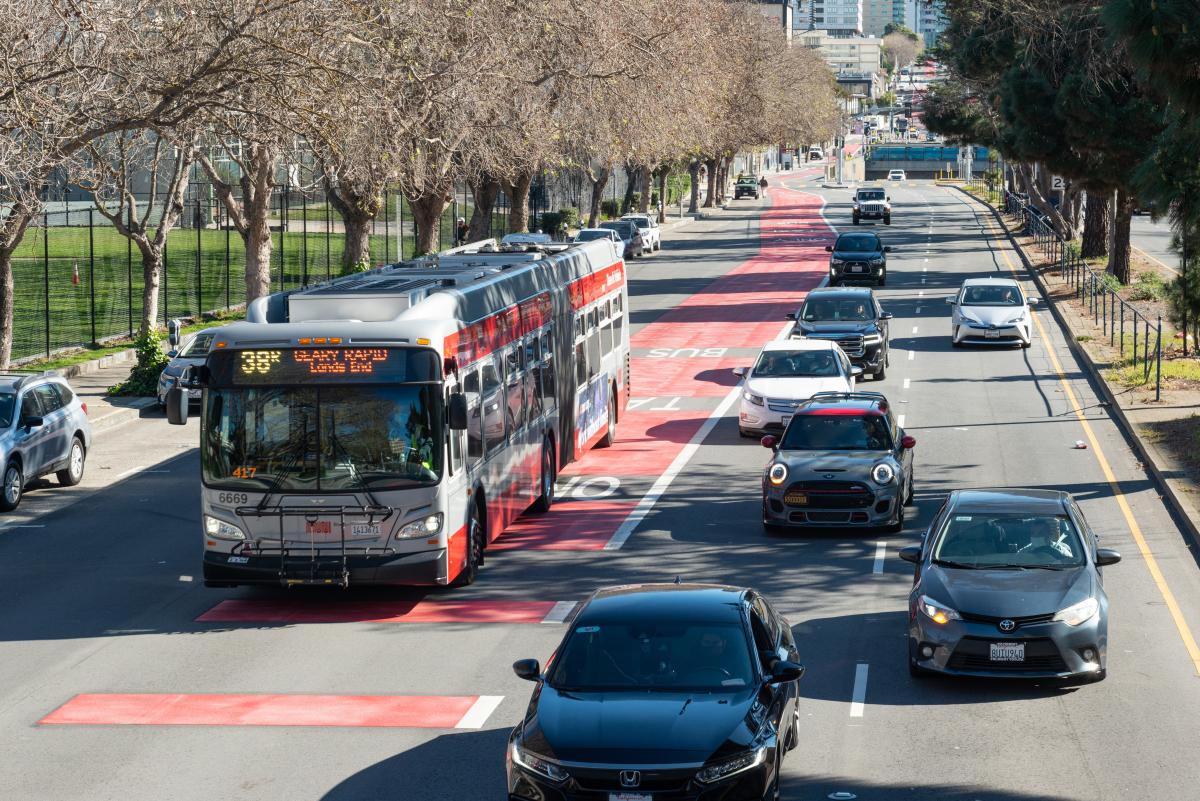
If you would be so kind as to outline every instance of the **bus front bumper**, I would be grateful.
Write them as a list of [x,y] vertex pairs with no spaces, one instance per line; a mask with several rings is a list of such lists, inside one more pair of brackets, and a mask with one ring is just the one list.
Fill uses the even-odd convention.
[[[317,554],[299,549],[290,549],[284,557],[277,552],[258,555],[245,555],[208,551],[204,552],[203,575],[205,583],[224,586],[239,585],[293,585],[300,584],[337,586],[341,583],[343,559],[342,554],[327,548]],[[374,555],[347,553],[344,558],[345,574],[348,585],[447,585],[446,554],[445,548],[428,551]]]

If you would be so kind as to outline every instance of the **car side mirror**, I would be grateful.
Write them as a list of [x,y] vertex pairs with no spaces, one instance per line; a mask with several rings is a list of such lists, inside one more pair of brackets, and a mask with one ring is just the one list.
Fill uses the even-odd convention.
[[448,424],[451,430],[459,431],[467,429],[468,425],[468,406],[465,394],[459,392],[455,392],[450,395],[447,408]]
[[853,365],[850,372],[852,377],[859,378],[863,375],[863,369],[861,366]]
[[921,546],[906,546],[899,549],[898,556],[904,561],[916,564],[920,562],[921,558]]
[[805,666],[785,660],[782,660],[775,663],[772,667],[769,678],[769,683],[785,683],[799,680],[805,674]]
[[1041,300],[1037,297],[1030,297],[1026,299],[1029,306],[1033,306],[1037,305]]
[[188,391],[177,384],[168,390],[166,398],[166,411],[169,424],[176,425],[187,425],[189,407]]
[[894,316],[893,313],[887,312],[881,312],[879,318],[881,320],[888,320],[893,319]]
[[1098,548],[1095,561],[1096,566],[1101,567],[1118,563],[1122,558],[1121,554],[1116,550],[1107,548]]
[[794,312],[790,312],[785,315],[785,319],[788,320],[795,321],[797,318],[797,314]]
[[22,422],[23,427],[27,430],[44,426],[44,419],[42,416],[32,415],[24,418]]
[[893,249],[892,246],[885,246],[883,249],[884,252],[892,252]]
[[901,447],[904,449],[913,449],[917,443],[914,437],[905,435],[901,440]]
[[956,297],[954,296],[950,296],[945,299],[945,302],[949,305],[955,305],[956,301]]
[[743,378],[746,376],[748,368],[744,367],[740,367],[736,368],[732,368],[733,375]]
[[538,660],[534,659],[523,659],[515,662],[512,665],[514,673],[520,678],[530,681],[536,681],[542,672]]
[[777,438],[773,435],[766,435],[761,438],[760,443],[764,448],[771,449],[775,449],[778,443]]
[[173,349],[169,351],[168,350],[167,357],[172,359],[176,357],[178,354],[178,350]]

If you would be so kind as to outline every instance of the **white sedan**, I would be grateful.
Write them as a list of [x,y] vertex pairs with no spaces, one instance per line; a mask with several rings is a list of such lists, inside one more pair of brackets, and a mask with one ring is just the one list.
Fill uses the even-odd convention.
[[847,356],[835,342],[825,339],[811,339],[799,338],[766,343],[753,368],[737,368],[733,372],[744,380],[739,415],[739,431],[744,436],[758,436],[768,433],[782,433],[787,427],[796,408],[818,392],[853,392],[856,378],[862,374],[861,368],[852,366]]
[[958,347],[965,343],[992,344],[1019,344],[1026,349],[1031,345],[1032,323],[1030,307],[1039,301],[1036,297],[1026,296],[1018,282],[1009,278],[988,278],[966,279],[958,293],[945,299],[952,308],[952,345]]

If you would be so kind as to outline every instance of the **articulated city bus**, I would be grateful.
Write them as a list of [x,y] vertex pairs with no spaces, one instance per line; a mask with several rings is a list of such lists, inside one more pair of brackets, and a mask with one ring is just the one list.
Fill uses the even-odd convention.
[[[610,241],[598,241],[529,252],[460,251],[391,266],[256,300],[248,307],[247,320],[219,329],[205,366],[193,369],[185,384],[203,387],[200,437],[205,581],[210,587],[249,584],[469,584],[475,580],[486,549],[525,509],[549,510],[558,469],[591,448],[610,444],[628,399],[629,337],[625,264]],[[168,397],[168,418],[176,425],[187,422],[186,388],[177,386]]]

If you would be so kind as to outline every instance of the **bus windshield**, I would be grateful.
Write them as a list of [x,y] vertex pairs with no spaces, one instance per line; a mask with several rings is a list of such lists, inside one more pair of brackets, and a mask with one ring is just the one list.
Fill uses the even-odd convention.
[[202,440],[204,482],[212,486],[253,490],[316,492],[376,491],[434,485],[440,480],[443,462],[442,405],[437,385],[343,385],[312,388],[283,388],[263,387],[208,390]]

